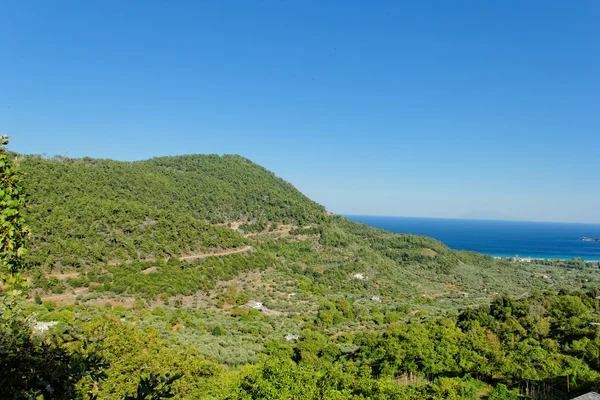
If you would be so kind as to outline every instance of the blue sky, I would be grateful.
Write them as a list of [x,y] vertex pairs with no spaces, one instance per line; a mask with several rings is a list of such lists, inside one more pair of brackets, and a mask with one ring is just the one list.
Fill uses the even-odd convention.
[[498,217],[511,219],[600,223],[599,151],[600,145],[600,4],[596,1],[396,1],[386,2],[230,1],[40,1],[3,1],[0,13],[0,132],[11,136],[12,151],[135,160],[157,156],[196,153],[239,153],[271,170],[335,213],[443,217]]

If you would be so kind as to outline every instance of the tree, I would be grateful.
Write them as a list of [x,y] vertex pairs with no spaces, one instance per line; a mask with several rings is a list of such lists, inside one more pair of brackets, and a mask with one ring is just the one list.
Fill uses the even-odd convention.
[[28,229],[25,225],[22,213],[26,199],[21,182],[21,174],[12,161],[4,148],[9,143],[7,135],[0,136],[0,272],[3,281],[25,267],[25,262],[24,257],[27,250],[27,244],[29,233]]
[[8,143],[8,136],[0,136],[0,279],[9,289],[4,296],[0,296],[0,370],[3,371],[0,377],[0,398],[53,398],[60,399],[75,398],[77,393],[74,383],[85,375],[95,377],[100,375],[103,363],[94,352],[71,354],[54,336],[34,335],[31,329],[32,320],[23,313],[23,295],[20,289],[26,287],[26,279],[18,272],[25,268],[25,257],[29,233],[22,214],[26,199],[20,179],[21,175],[4,148]]
[[152,374],[148,377],[141,377],[135,396],[125,396],[125,400],[157,400],[165,398],[170,398],[174,397],[171,386],[175,381],[181,378],[184,374],[176,374],[171,376],[167,373],[164,377]]

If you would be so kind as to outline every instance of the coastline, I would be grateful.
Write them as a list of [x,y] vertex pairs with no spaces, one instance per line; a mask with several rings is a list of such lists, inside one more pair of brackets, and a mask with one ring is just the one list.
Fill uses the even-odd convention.
[[365,216],[344,215],[351,220],[393,232],[428,236],[440,241],[452,249],[478,252],[495,257],[514,259],[516,255],[524,262],[536,260],[569,260],[580,258],[587,262],[600,262],[600,242],[584,241],[580,238],[600,238],[600,224],[582,224],[568,223],[505,221],[403,217]]
[[525,256],[517,255],[502,254],[494,253],[495,254],[487,253],[481,253],[489,255],[496,259],[510,259],[515,260],[521,262],[530,262],[540,260],[562,260],[560,261],[571,260],[577,258],[579,258],[586,262],[593,263],[600,263],[600,259],[596,257],[558,255],[552,257],[536,254],[538,255],[523,255]]

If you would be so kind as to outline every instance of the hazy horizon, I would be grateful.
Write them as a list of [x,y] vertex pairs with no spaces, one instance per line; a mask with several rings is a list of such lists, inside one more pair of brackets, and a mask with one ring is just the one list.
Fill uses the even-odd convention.
[[600,225],[600,222],[584,222],[562,221],[529,220],[508,219],[490,218],[478,218],[456,217],[427,216],[392,215],[366,214],[361,214],[343,213],[345,214],[338,214],[343,216],[360,217],[375,217],[398,218],[425,219],[437,219],[460,220],[488,221],[511,222],[538,223],[561,224],[568,224],[591,225]]

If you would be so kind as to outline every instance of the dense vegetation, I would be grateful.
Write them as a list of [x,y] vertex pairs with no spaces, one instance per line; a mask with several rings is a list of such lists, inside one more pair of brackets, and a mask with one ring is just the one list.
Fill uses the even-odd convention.
[[29,234],[28,229],[25,225],[23,213],[26,202],[26,197],[21,182],[21,173],[11,161],[4,147],[8,144],[8,137],[4,136],[0,136],[0,274],[15,273],[24,267],[24,258],[27,252],[27,238]]
[[[234,254],[218,258],[212,257],[204,260],[187,263],[172,262],[127,264],[109,267],[108,271],[112,276],[112,282],[101,288],[105,291],[112,291],[116,293],[142,294],[155,299],[162,294],[173,296],[178,294],[185,295],[191,295],[200,290],[207,291],[213,288],[217,281],[230,280],[242,272],[253,270],[263,270],[273,265],[275,260],[270,254],[259,251],[247,255]],[[148,268],[155,268],[155,272],[140,273]]]
[[239,156],[191,155],[175,157],[164,157],[138,162],[121,162],[91,158],[73,159],[58,157],[47,159],[40,156],[23,156],[19,161],[30,196],[27,216],[33,235],[32,263],[39,265],[87,265],[110,260],[138,260],[148,258],[166,258],[202,250],[242,246],[246,242],[239,234],[224,226],[216,226],[210,224],[241,220],[256,225],[272,221],[300,224],[322,220],[324,209],[304,196],[290,185],[263,168]]
[[[4,160],[2,252],[3,274],[8,277],[0,305],[0,398],[158,399],[173,396],[186,399],[515,399],[519,398],[562,399],[600,386],[600,342],[597,300],[599,281],[597,266],[582,261],[517,263],[470,252],[453,251],[438,241],[421,236],[393,234],[331,215],[274,175],[238,156],[199,156],[169,157],[131,163],[89,159],[18,157],[24,177],[14,170],[15,156],[0,151],[0,161]],[[30,291],[26,298],[10,287],[27,260]],[[23,215],[32,227],[32,252],[25,253],[27,235]],[[22,179],[29,194],[29,208],[24,210]],[[38,327],[45,321],[53,326],[44,333]]]
[[[348,332],[333,338],[317,327],[308,325],[298,332],[299,340],[288,342],[268,328],[285,322],[282,317],[240,313],[221,319],[209,313],[180,309],[166,310],[157,306],[151,313],[141,308],[68,306],[57,308],[50,306],[29,306],[24,315],[37,315],[38,319],[60,321],[59,329],[47,339],[65,359],[56,359],[63,377],[74,362],[82,368],[91,368],[87,375],[73,375],[72,392],[84,393],[92,388],[97,398],[112,398],[134,393],[143,374],[140,368],[161,375],[178,373],[184,376],[172,386],[177,398],[250,399],[319,399],[323,398],[356,399],[517,399],[519,393],[535,398],[558,399],[597,387],[600,376],[598,369],[599,344],[597,326],[589,324],[599,320],[594,312],[596,305],[595,292],[560,293],[540,293],[526,299],[498,298],[489,305],[463,312],[458,317],[390,323],[381,331]],[[245,328],[264,330],[268,339],[260,349],[261,356],[240,370],[230,370],[220,365],[222,356],[215,349],[205,348],[200,352],[185,338],[186,330],[194,330],[194,336],[235,339]],[[176,322],[186,324],[180,331],[165,329]],[[252,345],[241,341],[243,347]]]

